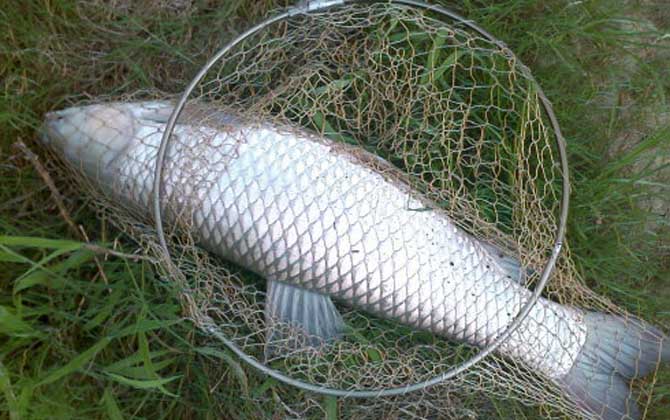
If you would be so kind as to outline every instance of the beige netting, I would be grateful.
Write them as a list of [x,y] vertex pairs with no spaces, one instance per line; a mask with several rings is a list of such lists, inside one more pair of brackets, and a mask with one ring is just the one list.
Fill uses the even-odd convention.
[[[194,91],[189,102],[255,119],[311,129],[329,138],[367,150],[390,162],[414,187],[446,211],[453,220],[477,238],[499,247],[527,268],[526,286],[532,288],[550,255],[557,230],[562,178],[556,142],[529,71],[504,47],[481,36],[457,22],[448,22],[431,13],[408,7],[382,5],[357,5],[293,16],[246,39],[216,64]],[[180,282],[185,307],[194,323],[213,337],[225,338],[270,368],[298,380],[345,391],[395,388],[428,380],[470,359],[478,349],[370,316],[344,306],[338,306],[352,331],[334,344],[275,352],[265,361],[264,280],[199,250],[181,230],[167,226],[174,265],[167,263],[157,243],[151,220],[146,215],[130,214],[95,193],[102,209],[147,250],[167,280]],[[340,406],[344,418],[431,417],[455,418],[537,416],[538,411],[549,418],[576,417],[580,412],[554,384],[509,359],[494,354],[454,379],[410,394],[393,397],[347,400]],[[587,289],[573,268],[566,245],[543,295],[559,303],[621,314],[622,310]],[[276,394],[248,397],[271,403],[284,416],[302,417],[321,413],[322,397],[278,384]],[[210,127],[217,124],[208,112],[183,115],[181,123]],[[642,406],[648,402],[648,384],[637,388]]]

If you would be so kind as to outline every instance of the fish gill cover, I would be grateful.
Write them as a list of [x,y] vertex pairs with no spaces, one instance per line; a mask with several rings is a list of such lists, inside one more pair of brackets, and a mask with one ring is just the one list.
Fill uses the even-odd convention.
[[[476,252],[506,278],[500,296],[518,289],[533,289],[550,258],[559,224],[563,177],[555,137],[530,71],[507,49],[456,21],[446,22],[433,13],[410,7],[386,4],[354,4],[306,14],[296,14],[243,40],[209,71],[193,91],[176,126],[165,163],[163,209],[171,260],[161,251],[150,210],[155,155],[173,106],[170,102],[125,104],[118,102],[103,112],[84,108],[86,126],[75,125],[73,133],[117,139],[128,135],[119,126],[120,114],[133,117],[131,143],[116,149],[108,143],[94,143],[62,150],[74,178],[84,186],[101,212],[140,243],[166,281],[178,283],[188,318],[214,338],[228,340],[267,368],[299,381],[346,392],[390,389],[425,382],[471,359],[489,343],[465,338],[462,330],[445,333],[437,328],[416,328],[411,312],[398,315],[372,310],[376,302],[358,303],[356,292],[337,291],[333,315],[331,307],[291,291],[269,298],[269,286],[253,256],[259,226],[241,233],[228,252],[208,253],[227,239],[216,227],[215,207],[225,201],[217,198],[205,206],[209,192],[242,191],[223,208],[226,217],[263,203],[248,202],[246,180],[264,176],[261,161],[231,171],[247,144],[256,144],[288,172],[301,174],[315,156],[299,148],[276,149],[271,139],[283,136],[313,141],[344,161],[366,174],[380,174],[378,182],[404,192],[407,220],[449,219],[465,244],[475,243]],[[653,378],[629,385],[624,366],[605,374],[603,395],[584,395],[600,378],[598,368],[577,378],[571,368],[577,366],[587,342],[612,340],[605,330],[598,338],[586,327],[596,321],[617,338],[619,325],[633,324],[641,331],[636,338],[661,341],[661,334],[587,288],[571,263],[569,246],[565,244],[541,299],[548,307],[581,309],[553,310],[563,322],[576,324],[574,328],[551,330],[540,324],[523,327],[516,340],[526,340],[527,349],[505,347],[450,380],[406,394],[356,400],[346,406],[343,416],[361,418],[396,416],[486,417],[496,415],[491,397],[514,399],[550,418],[589,416],[612,418],[634,417],[650,400]],[[254,399],[274,398],[286,416],[308,417],[321,412],[321,397],[286,385],[276,395],[246,395]],[[513,319],[521,306],[516,301],[503,304],[478,297],[472,289],[475,304],[465,313],[454,313],[452,323],[475,317],[493,331],[488,339],[505,329],[490,326],[494,319]],[[293,299],[294,318],[330,320],[337,325],[335,336],[315,339],[267,308],[275,300]],[[360,187],[353,175],[324,168],[325,183],[312,182],[343,193]],[[540,369],[523,361],[524,354],[547,342],[566,348],[566,354],[532,354]],[[378,202],[379,226],[372,225],[369,234],[401,227],[386,221],[381,210],[398,202]],[[446,238],[435,236],[428,242],[437,255],[424,255],[420,261],[435,261]],[[593,366],[612,364],[608,353],[588,353]],[[462,301],[470,291],[454,286],[444,301]],[[391,259],[376,255],[382,270],[397,266],[397,253]],[[430,304],[417,285],[416,303],[410,311]],[[620,336],[613,353],[625,353],[629,343]],[[312,232],[297,232],[296,247]],[[299,196],[312,185],[295,183],[296,188]],[[372,253],[376,250],[350,249],[355,253]],[[228,185],[216,190],[224,178]]]

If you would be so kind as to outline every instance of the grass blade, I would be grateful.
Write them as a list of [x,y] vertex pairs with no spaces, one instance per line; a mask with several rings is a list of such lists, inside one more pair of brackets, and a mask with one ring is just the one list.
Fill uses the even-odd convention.
[[242,367],[228,352],[209,347],[198,347],[194,350],[201,354],[218,358],[223,360],[231,369],[233,373],[242,387],[242,391],[246,397],[249,395],[249,385],[247,375]]
[[44,379],[37,384],[37,386],[49,384],[54,382],[64,377],[74,373],[81,369],[86,364],[92,360],[96,355],[100,351],[108,345],[112,340],[108,336],[99,341],[94,345],[70,361],[70,362],[63,366],[50,372]]
[[8,373],[3,363],[0,361],[0,391],[4,396],[8,406],[9,416],[10,420],[18,420],[20,417],[18,404],[16,396],[13,390],[10,378]]
[[326,415],[326,420],[338,420],[338,402],[337,397],[331,396],[326,396],[324,399]]
[[109,387],[107,387],[103,394],[102,402],[106,410],[106,412],[110,420],[123,420],[124,418],[116,400]]
[[176,320],[161,321],[157,320],[143,320],[131,326],[124,328],[113,335],[114,338],[120,338],[125,337],[131,335],[135,335],[141,332],[143,332],[160,329],[174,325],[182,321],[180,318]]
[[80,248],[84,246],[84,244],[80,242],[68,240],[50,239],[37,237],[17,236],[0,236],[0,244],[10,247],[22,247],[35,248],[56,249],[66,251],[72,251]]
[[40,336],[41,334],[30,325],[24,321],[18,316],[13,313],[13,311],[4,306],[0,306],[0,332],[1,334],[13,337],[31,337]]
[[177,395],[166,391],[162,391],[161,388],[165,385],[173,381],[182,377],[182,375],[176,375],[171,377],[159,379],[149,380],[140,380],[128,378],[120,375],[109,372],[105,372],[109,377],[122,384],[135,388],[145,390],[153,389],[157,389],[164,393],[172,397],[177,397]]

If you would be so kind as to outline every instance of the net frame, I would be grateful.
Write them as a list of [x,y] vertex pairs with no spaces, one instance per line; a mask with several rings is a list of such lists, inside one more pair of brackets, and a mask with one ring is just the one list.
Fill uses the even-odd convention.
[[[262,373],[288,385],[307,391],[329,396],[355,398],[386,397],[398,396],[423,389],[453,379],[484,359],[504,343],[517,329],[527,317],[540,297],[551,276],[562,249],[566,230],[569,204],[569,172],[566,147],[559,125],[551,104],[537,82],[529,72],[527,76],[534,85],[542,107],[551,125],[558,153],[562,179],[562,185],[557,228],[550,255],[533,290],[529,299],[524,303],[503,332],[469,359],[451,367],[446,371],[430,379],[408,385],[392,388],[365,390],[346,390],[333,388],[293,378],[260,362],[246,353],[233,341],[223,335],[218,329],[211,326],[207,332],[217,338],[242,360]],[[170,268],[176,268],[176,264],[172,261],[163,226],[161,203],[163,199],[161,188],[167,153],[176,123],[193,91],[215,65],[225,59],[226,54],[239,44],[268,27],[297,15],[325,11],[342,6],[356,4],[384,4],[406,6],[436,13],[448,25],[450,20],[467,27],[499,47],[513,58],[521,62],[506,45],[475,23],[443,7],[416,0],[308,0],[268,18],[244,32],[226,44],[205,64],[183,92],[169,118],[158,151],[154,173],[152,213],[161,252]]]

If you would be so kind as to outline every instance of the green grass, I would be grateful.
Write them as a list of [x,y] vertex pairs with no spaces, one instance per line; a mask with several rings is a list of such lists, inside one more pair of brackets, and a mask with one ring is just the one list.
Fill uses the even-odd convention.
[[[11,144],[20,139],[39,151],[34,140],[44,112],[84,99],[133,93],[139,90],[178,92],[206,58],[224,41],[267,12],[270,2],[244,1],[194,2],[196,9],[173,9],[155,6],[161,2],[119,2],[133,7],[105,7],[102,1],[78,5],[71,0],[10,2],[0,9],[0,313],[0,418],[108,418],[150,417],[171,418],[268,417],[277,410],[271,399],[278,386],[253,372],[183,319],[176,291],[157,280],[147,262],[97,254],[82,244],[60,216],[43,182],[30,164],[19,158]],[[638,122],[642,109],[653,102],[667,109],[670,86],[667,61],[643,58],[639,32],[621,29],[620,21],[647,14],[663,32],[670,30],[669,17],[653,6],[621,6],[622,2],[602,0],[569,3],[561,1],[504,0],[494,2],[464,1],[459,10],[510,45],[529,65],[554,105],[568,142],[573,189],[568,238],[576,263],[591,287],[642,317],[670,325],[670,249],[667,221],[642,210],[637,204],[644,195],[668,193],[668,182],[653,185],[655,168],[645,170],[644,162],[657,153],[668,153],[669,127],[641,127],[645,140],[629,151],[612,156],[607,152],[611,139]],[[66,207],[92,240],[107,248],[117,239],[128,252],[135,246],[93,215],[76,191],[66,191]],[[661,371],[650,418],[670,418],[670,374]],[[618,56],[642,63],[634,73],[628,75]],[[606,92],[621,99],[609,107],[596,105]],[[339,408],[335,401],[324,401],[324,412],[333,418]],[[245,394],[268,397],[264,402],[252,403],[238,398]],[[516,412],[498,401],[500,413]]]

